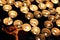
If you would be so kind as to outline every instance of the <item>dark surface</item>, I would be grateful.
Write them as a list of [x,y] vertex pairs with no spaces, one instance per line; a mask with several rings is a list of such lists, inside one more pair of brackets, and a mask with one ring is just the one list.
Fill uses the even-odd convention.
[[[8,17],[8,13],[3,10],[1,6],[0,9],[0,20],[1,18],[0,24],[0,40],[15,40],[15,37],[11,35],[10,35],[5,32],[1,30],[2,27],[9,27],[3,24],[3,19],[7,17]],[[35,34],[34,36],[31,32],[27,32],[27,33],[23,31],[19,31],[18,36],[19,36],[19,40],[35,40]],[[29,20],[26,19],[24,14],[20,12],[20,9],[18,9],[14,6],[13,5],[13,10],[17,11],[19,15],[15,18],[12,20],[17,20],[17,19],[21,20],[25,23],[29,23]],[[44,24],[43,24],[45,20],[46,22],[47,18],[43,17],[42,17],[38,19],[39,23],[39,25],[38,25],[41,29],[44,28]],[[51,36],[46,38],[46,40],[60,40],[60,39],[59,35],[58,37],[51,35]],[[58,5],[53,6],[56,7]],[[55,22],[54,25],[55,26],[56,26]],[[35,1],[34,4],[36,4]],[[40,9],[39,8],[39,10],[40,10]]]

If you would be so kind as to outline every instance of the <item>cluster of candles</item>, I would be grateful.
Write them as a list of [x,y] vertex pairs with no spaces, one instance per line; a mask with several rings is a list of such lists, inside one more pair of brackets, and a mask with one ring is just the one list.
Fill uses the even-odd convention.
[[[59,0],[21,0],[21,1],[15,1],[15,0],[0,0],[0,6],[3,6],[3,9],[5,11],[8,12],[9,17],[3,19],[3,22],[5,25],[10,25],[13,24],[13,26],[10,27],[9,29],[10,29],[10,31],[12,30],[14,30],[13,32],[10,32],[3,28],[1,29],[7,32],[7,33],[12,34],[14,35],[14,32],[16,34],[15,36],[16,36],[16,40],[18,40],[18,35],[17,35],[18,34],[18,31],[22,30],[27,32],[31,31],[33,34],[36,35],[36,40],[45,40],[45,37],[47,37],[50,36],[52,33],[54,36],[59,36],[60,35],[60,29],[58,27],[60,27],[60,7],[59,6],[58,7],[54,8],[54,4],[57,4],[57,5],[59,4]],[[20,8],[20,11],[25,14],[25,18],[27,18],[29,20],[29,23],[24,23],[21,20],[16,20],[13,22],[13,18],[16,18],[18,15],[17,11],[14,10],[12,10],[12,6],[11,5],[14,5],[16,8]],[[44,23],[45,28],[42,29],[42,30],[38,27],[39,21],[36,18],[41,18],[43,15],[44,17],[48,17],[48,20],[47,20]],[[55,22],[58,27],[53,27],[53,23]],[[33,2],[36,2],[37,3],[37,5],[33,4]],[[46,9],[47,7],[48,9]],[[37,6],[37,5],[39,5]],[[39,9],[41,9],[39,10]],[[33,11],[31,12],[31,11]],[[32,12],[34,12],[32,13]],[[41,11],[40,10],[41,10]],[[15,29],[15,30],[14,29]]]

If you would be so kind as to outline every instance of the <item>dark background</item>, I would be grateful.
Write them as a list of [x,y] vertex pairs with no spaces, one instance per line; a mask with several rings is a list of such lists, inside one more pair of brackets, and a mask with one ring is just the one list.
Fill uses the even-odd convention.
[[[6,27],[5,28],[9,26],[3,24],[3,19],[7,17],[9,17],[7,11],[6,13],[0,5],[0,20],[1,18],[0,24],[0,40],[15,40],[15,37],[12,35],[10,35],[5,32],[1,30],[2,27]],[[34,35],[30,32],[19,31],[18,37],[19,35],[19,40],[35,40],[35,35]],[[13,4],[12,8],[13,6],[13,10],[17,11],[19,15],[15,18],[12,20],[17,20],[17,19],[21,20],[25,23],[29,23],[29,19],[28,21],[25,17],[25,14],[21,13],[19,8],[16,8]],[[38,27],[39,25],[40,29],[44,28],[44,21],[45,21],[49,18],[42,17],[40,18],[38,18],[39,23]],[[51,36],[46,38],[46,40],[60,40],[60,36],[56,36],[58,37],[52,35]],[[34,0],[33,4],[36,4],[37,6],[37,4]],[[55,5],[54,8],[55,8],[59,5]],[[54,24],[54,28],[56,26],[57,27],[55,23]],[[41,11],[43,10],[38,9]],[[17,1],[18,0],[16,0],[16,1]]]

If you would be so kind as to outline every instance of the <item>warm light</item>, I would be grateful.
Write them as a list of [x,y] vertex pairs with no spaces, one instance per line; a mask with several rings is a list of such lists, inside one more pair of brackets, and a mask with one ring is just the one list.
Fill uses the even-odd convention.
[[52,34],[56,36],[60,35],[60,30],[57,28],[52,28],[51,33],[52,31]]
[[41,32],[43,33],[41,34],[43,34],[47,37],[51,35],[51,33],[49,29],[47,28],[43,28]]
[[42,14],[44,17],[48,17],[50,14],[51,13],[47,10],[42,10]]
[[26,23],[22,25],[22,29],[27,32],[31,30],[31,28],[30,24]]
[[33,11],[37,11],[38,9],[39,8],[35,5],[30,5],[30,10]]
[[38,35],[40,32],[40,28],[35,26],[36,27],[32,27],[31,31],[33,34]]
[[13,22],[13,20],[11,18],[7,17],[8,18],[4,18],[3,23],[7,25],[11,25]]
[[42,3],[39,3],[38,6],[40,9],[46,9],[46,4]]
[[15,1],[16,0],[7,0],[7,2],[9,5],[13,5]]
[[53,27],[53,23],[50,21],[45,21],[44,24],[45,27],[48,28],[52,28]]
[[29,13],[25,14],[25,17],[29,20],[35,17],[34,16],[31,12],[27,12]]
[[37,19],[32,19],[31,18],[30,23],[32,26],[37,26],[39,23]]
[[52,0],[50,1],[54,3],[54,4],[58,4],[59,0]]
[[17,17],[18,13],[16,11],[12,10],[8,12],[9,17],[13,18]]
[[22,2],[18,1],[17,1],[14,3],[15,7],[19,8],[24,4]]
[[34,16],[37,18],[41,18],[42,17],[42,13],[39,11],[34,11]]
[[11,10],[12,10],[12,6],[7,4],[3,6],[3,10],[7,12]]
[[28,14],[29,10],[27,6],[22,6],[20,9],[21,12],[26,14],[27,12]]
[[20,20],[15,20],[13,24],[15,26],[18,28],[21,28],[23,24],[24,23]]
[[56,20],[56,24],[59,28],[60,26],[60,19]]

